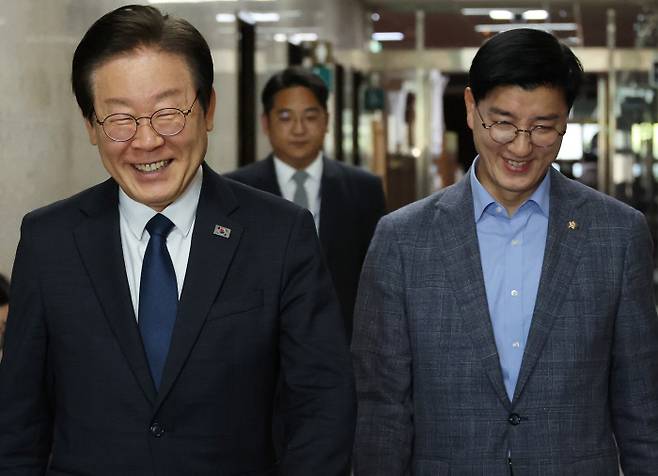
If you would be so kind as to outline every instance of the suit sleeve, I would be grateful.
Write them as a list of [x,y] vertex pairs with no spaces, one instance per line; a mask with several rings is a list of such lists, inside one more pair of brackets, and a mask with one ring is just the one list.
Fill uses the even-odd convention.
[[46,360],[48,343],[41,292],[35,257],[36,247],[32,246],[24,223],[13,269],[10,299],[10,308],[7,325],[4,357],[0,363],[0,473],[4,476],[26,476],[41,475],[45,473],[52,437],[52,419],[47,394],[47,382]]
[[381,219],[363,267],[356,306],[354,331],[352,347],[357,389],[358,410],[354,452],[354,469],[357,476],[383,475],[400,476],[407,474],[410,463],[413,429],[412,420],[411,355],[405,305],[405,295],[402,254],[395,235],[395,229],[389,217]]
[[620,460],[624,473],[630,475],[654,475],[658,464],[658,319],[654,300],[651,238],[644,218],[637,212],[637,219],[627,244],[621,297],[615,323],[610,390],[613,423],[616,439],[620,452]]
[[281,464],[281,473],[287,476],[302,476],[315,475],[338,476],[348,471],[353,441],[356,407],[352,366],[337,299],[327,270],[323,261],[313,219],[308,211],[300,209],[292,231],[284,262],[283,288],[281,292],[281,319],[280,346],[283,382],[283,393],[286,445]]

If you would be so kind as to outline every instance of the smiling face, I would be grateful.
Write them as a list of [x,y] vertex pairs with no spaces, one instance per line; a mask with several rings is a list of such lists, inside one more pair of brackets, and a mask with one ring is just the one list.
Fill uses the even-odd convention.
[[[179,197],[188,186],[203,160],[207,149],[207,132],[212,129],[215,103],[214,90],[206,114],[198,102],[187,116],[185,126],[181,132],[173,136],[161,136],[150,127],[148,119],[141,119],[134,138],[126,142],[115,142],[108,138],[95,120],[85,122],[91,143],[98,146],[103,165],[127,195],[159,212]],[[127,54],[116,56],[98,66],[92,73],[92,87],[96,117],[101,121],[112,113],[128,113],[135,117],[149,116],[159,109],[168,108],[188,109],[197,95],[189,68],[183,57],[150,48],[141,48]]]
[[296,169],[306,168],[317,156],[322,149],[325,135],[327,131],[328,115],[310,89],[300,86],[295,86],[279,91],[274,97],[273,106],[269,113],[262,116],[262,126],[265,133],[268,137],[275,155],[280,159]]
[[[560,131],[565,131],[568,114],[568,110],[564,95],[560,90],[541,86],[531,90],[526,90],[516,86],[498,86],[476,105],[471,91],[468,87],[465,92],[468,125],[472,129],[475,146],[480,158],[477,165],[476,175],[483,187],[511,214],[530,197],[543,179],[552,162],[556,159],[561,143],[561,137],[553,144],[547,147],[539,147],[532,144],[527,133],[519,133],[513,141],[503,145],[492,140],[487,129],[482,126],[482,121],[487,125],[500,121],[509,122],[520,129],[529,130],[536,126],[552,127]],[[479,116],[477,110],[482,114],[482,120]]]

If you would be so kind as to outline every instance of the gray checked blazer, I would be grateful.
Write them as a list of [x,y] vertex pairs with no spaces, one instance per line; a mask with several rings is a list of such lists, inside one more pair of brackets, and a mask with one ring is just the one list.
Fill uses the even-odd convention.
[[613,199],[570,180],[551,168],[550,215],[545,255],[529,337],[513,399],[506,395],[488,310],[475,225],[469,175],[455,185],[386,216],[379,224],[365,262],[356,305],[353,351],[359,405],[354,460],[356,476],[527,475],[537,476],[618,475],[620,462],[626,476],[658,475],[658,324],[652,286],[652,243],[643,214]]

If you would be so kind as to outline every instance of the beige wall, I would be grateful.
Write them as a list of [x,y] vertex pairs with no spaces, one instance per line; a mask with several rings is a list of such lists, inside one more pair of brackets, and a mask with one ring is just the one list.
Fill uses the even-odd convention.
[[[112,0],[0,0],[0,164],[0,272],[10,274],[19,234],[21,217],[32,209],[69,196],[104,179],[107,175],[101,165],[96,150],[89,144],[69,83],[71,57],[77,42],[93,21],[109,10],[126,3],[138,3]],[[237,111],[236,36],[234,25],[218,25],[210,8],[235,8],[219,2],[195,5],[161,5],[162,9],[190,20],[209,40],[215,62],[215,84],[218,100],[216,127],[211,134],[207,160],[218,171],[228,171],[235,168],[236,160]],[[342,48],[362,46],[358,25],[362,15],[357,2],[350,0],[331,2],[319,0],[279,0],[272,3],[274,9],[284,10],[299,9],[304,13],[304,23],[315,22],[321,38],[334,42]],[[268,33],[259,33],[257,65],[259,88],[272,72],[286,65],[286,45],[272,41],[272,28],[262,28]],[[267,141],[260,136],[256,142],[259,157],[268,153]],[[301,27],[302,20],[290,21],[288,27]],[[350,18],[349,23],[341,22],[341,18]]]

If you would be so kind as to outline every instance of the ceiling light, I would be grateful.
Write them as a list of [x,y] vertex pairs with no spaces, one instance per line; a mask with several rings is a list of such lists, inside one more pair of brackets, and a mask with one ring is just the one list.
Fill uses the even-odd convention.
[[546,31],[576,31],[577,27],[576,23],[512,23],[508,24],[483,24],[475,25],[474,30],[479,33],[496,33],[519,28],[528,28]]
[[272,23],[280,21],[280,15],[275,12],[260,12],[240,11],[237,16],[242,20],[246,22],[251,24],[260,23]]
[[400,41],[404,39],[404,34],[401,32],[376,32],[372,34],[372,39],[378,41]]
[[542,9],[538,9],[540,10],[527,10],[522,13],[522,18],[525,20],[540,20],[542,21],[547,19],[549,15],[547,11]]
[[275,34],[274,34],[273,38],[275,42],[286,42],[287,40],[288,39],[286,34],[284,33],[277,33]]
[[151,4],[155,4],[176,3],[200,3],[221,2],[234,2],[238,0],[149,0],[150,5]]
[[[214,2],[233,3],[237,3],[239,0],[147,0],[151,4],[156,4],[179,3],[210,3]],[[277,0],[250,0],[257,2],[271,2]]]
[[217,23],[231,23],[235,22],[236,18],[235,14],[229,13],[220,13],[215,16]]
[[295,44],[299,44],[303,42],[310,42],[317,41],[318,37],[317,33],[295,33],[289,37],[289,42]]
[[371,18],[372,21],[375,22],[379,21],[381,17],[379,13],[372,13],[370,18]]
[[513,20],[514,18],[514,14],[512,11],[506,10],[491,10],[489,13],[489,17],[494,20]]
[[461,14],[467,16],[489,16],[489,14],[491,10],[487,8],[465,8],[461,9]]

